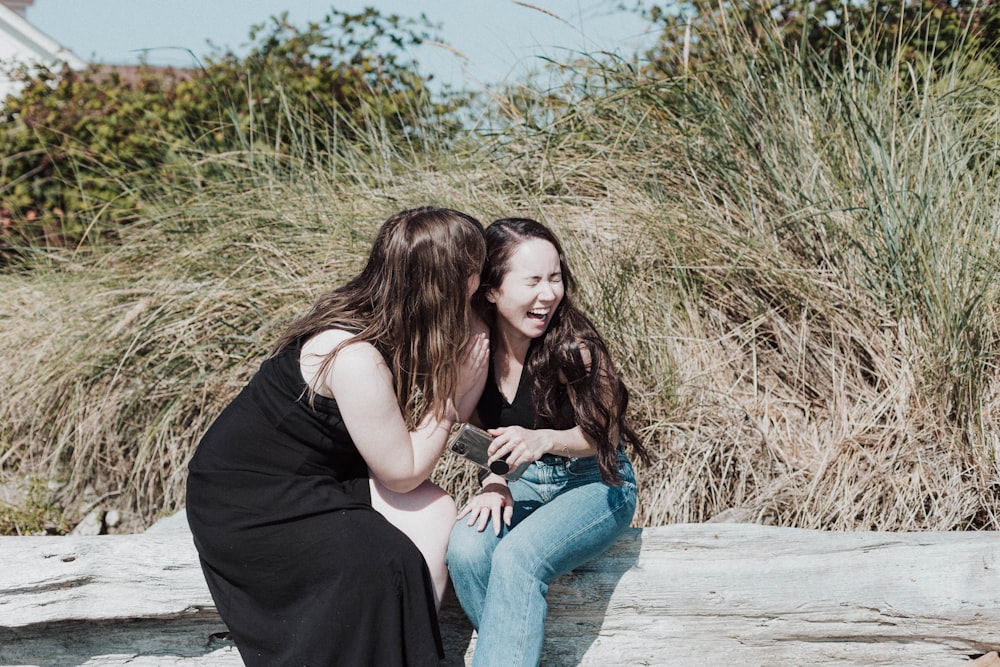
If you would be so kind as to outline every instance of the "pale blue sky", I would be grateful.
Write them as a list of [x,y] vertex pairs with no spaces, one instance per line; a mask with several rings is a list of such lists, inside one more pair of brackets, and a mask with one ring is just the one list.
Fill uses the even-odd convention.
[[541,69],[543,56],[564,60],[576,52],[617,51],[627,55],[650,44],[654,41],[647,24],[634,14],[617,8],[621,0],[418,0],[190,0],[36,0],[25,15],[31,23],[84,60],[109,64],[136,64],[145,49],[149,63],[190,67],[193,58],[183,50],[188,49],[200,56],[211,52],[207,42],[236,50],[248,41],[250,25],[264,23],[269,17],[288,10],[290,21],[299,27],[322,18],[333,4],[343,11],[357,11],[366,6],[377,6],[381,12],[415,17],[422,10],[432,22],[441,24],[440,35],[453,47],[467,56],[467,61],[440,47],[424,46],[415,55],[424,74],[433,73],[439,81],[459,87],[475,87],[513,79],[528,70]]

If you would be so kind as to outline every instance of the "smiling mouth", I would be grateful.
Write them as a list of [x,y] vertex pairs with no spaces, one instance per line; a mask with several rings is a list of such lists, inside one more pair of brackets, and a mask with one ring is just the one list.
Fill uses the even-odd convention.
[[527,314],[529,318],[539,320],[544,320],[548,315],[550,311],[547,309],[532,309],[534,310],[529,310]]

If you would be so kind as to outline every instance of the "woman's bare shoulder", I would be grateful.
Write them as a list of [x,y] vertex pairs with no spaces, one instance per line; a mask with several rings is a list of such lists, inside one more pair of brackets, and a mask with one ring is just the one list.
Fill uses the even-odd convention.
[[[353,333],[340,329],[335,329],[331,328],[320,331],[312,335],[303,343],[302,350],[303,356],[326,356],[339,346],[349,341],[354,337]],[[356,344],[347,347],[355,347],[361,344]]]
[[[322,395],[334,398],[333,385],[337,377],[343,374],[355,377],[366,375],[385,362],[373,344],[366,341],[352,342],[353,333],[337,329],[327,329],[313,335],[303,343],[299,361],[301,373],[309,386]],[[328,363],[330,356],[336,350],[336,357]]]

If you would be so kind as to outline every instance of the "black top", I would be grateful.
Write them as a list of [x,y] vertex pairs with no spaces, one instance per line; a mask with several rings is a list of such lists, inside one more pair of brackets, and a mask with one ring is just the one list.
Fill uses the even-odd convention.
[[[477,414],[482,425],[488,428],[514,425],[529,429],[555,428],[551,421],[536,414],[532,394],[532,381],[525,368],[522,372],[513,400],[508,402],[500,390],[493,363],[490,362],[486,384],[477,407]],[[561,405],[561,416],[564,421],[575,424],[574,409],[564,389]]]

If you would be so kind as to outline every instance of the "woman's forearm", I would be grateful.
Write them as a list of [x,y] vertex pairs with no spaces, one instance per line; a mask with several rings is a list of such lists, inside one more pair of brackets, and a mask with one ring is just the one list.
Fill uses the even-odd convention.
[[563,430],[546,430],[549,444],[548,453],[560,456],[575,458],[594,456],[597,452],[596,446],[579,425],[571,429]]
[[413,453],[413,463],[414,475],[422,480],[429,476],[443,452],[452,428],[456,422],[458,415],[457,411],[450,402],[443,416],[439,417],[432,414],[427,414],[410,434],[410,441]]

